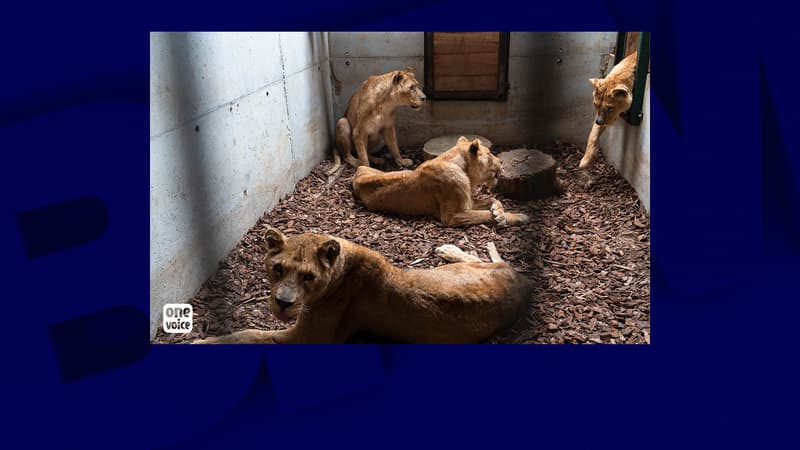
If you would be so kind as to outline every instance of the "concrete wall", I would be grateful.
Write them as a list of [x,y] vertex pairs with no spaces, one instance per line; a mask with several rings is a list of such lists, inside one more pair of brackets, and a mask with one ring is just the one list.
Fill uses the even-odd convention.
[[[592,90],[589,77],[604,76],[613,64],[608,54],[616,45],[616,32],[568,33],[511,33],[510,44],[509,77],[510,89],[506,101],[430,101],[420,112],[404,108],[398,110],[398,138],[401,145],[418,145],[437,135],[453,133],[471,133],[482,134],[497,144],[536,144],[557,139],[584,145],[593,121]],[[334,110],[337,119],[343,115],[350,97],[367,77],[406,67],[414,67],[419,81],[424,81],[424,34],[420,32],[410,33],[372,33],[342,32],[330,33],[334,94]]]
[[329,124],[333,124],[327,33],[152,33],[150,39],[150,247],[151,339],[160,325],[163,303],[187,301],[214,272],[218,264],[262,214],[270,209],[330,151]]
[[642,121],[638,126],[632,126],[622,119],[616,121],[612,126],[607,129],[600,139],[600,145],[608,162],[617,169],[626,180],[634,187],[643,206],[649,215],[650,207],[650,78],[648,74],[642,110],[643,114]]

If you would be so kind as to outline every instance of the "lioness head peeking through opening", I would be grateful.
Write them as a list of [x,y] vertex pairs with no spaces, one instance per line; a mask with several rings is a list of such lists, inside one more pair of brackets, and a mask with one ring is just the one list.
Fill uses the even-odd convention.
[[426,96],[420,87],[419,83],[415,77],[414,68],[405,68],[407,69],[395,71],[392,78],[392,83],[395,87],[392,91],[394,97],[398,105],[406,105],[415,110],[419,110],[426,99]]
[[305,234],[295,237],[289,241],[279,230],[271,228],[265,234],[264,247],[266,251],[265,267],[271,288],[269,303],[273,314],[280,320],[284,322],[295,316],[304,308],[315,303],[328,289],[341,249],[339,242],[335,239],[324,235]]
[[[591,165],[598,150],[600,137],[607,127],[614,124],[620,115],[629,110],[633,99],[632,93],[637,59],[637,52],[633,52],[618,63],[604,79],[594,78],[589,79],[593,89],[593,102],[596,114],[587,142],[586,149],[579,165],[579,169],[588,169]],[[588,185],[593,183],[591,176]]]
[[593,97],[593,101],[596,112],[595,124],[600,125],[610,125],[614,123],[619,116],[630,108],[632,101],[631,88],[625,84],[617,82],[614,80],[608,80],[593,78],[590,81],[594,88]]

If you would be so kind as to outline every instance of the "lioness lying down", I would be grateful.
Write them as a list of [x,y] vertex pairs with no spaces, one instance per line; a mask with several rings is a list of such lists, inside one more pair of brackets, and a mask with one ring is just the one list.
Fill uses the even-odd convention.
[[476,139],[471,142],[462,135],[453,148],[433,159],[423,163],[414,170],[386,172],[363,166],[358,168],[353,179],[354,192],[369,210],[411,215],[429,215],[438,218],[443,225],[452,227],[488,223],[493,223],[499,226],[523,224],[529,221],[528,215],[505,213],[502,205],[496,198],[478,199],[473,197],[474,190],[483,185],[490,187],[496,185],[501,169],[501,161]]
[[294,327],[277,331],[248,329],[223,336],[206,338],[193,343],[341,343],[360,330],[396,341],[420,343],[473,343],[483,341],[500,329],[511,325],[523,310],[532,292],[532,284],[501,259],[494,248],[490,247],[491,263],[485,263],[451,245],[438,248],[436,253],[452,263],[433,269],[405,270],[394,267],[379,253],[345,240],[327,235],[309,233],[287,238],[279,230],[271,229],[266,232],[266,268],[271,287],[270,306],[274,315],[285,322],[292,316],[298,318]]

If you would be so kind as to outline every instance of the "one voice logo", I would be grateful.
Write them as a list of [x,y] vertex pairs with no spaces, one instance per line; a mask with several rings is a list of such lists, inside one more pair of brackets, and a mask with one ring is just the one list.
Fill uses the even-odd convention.
[[193,321],[193,312],[192,305],[188,304],[165,304],[163,308],[163,330],[167,333],[187,333],[192,331]]

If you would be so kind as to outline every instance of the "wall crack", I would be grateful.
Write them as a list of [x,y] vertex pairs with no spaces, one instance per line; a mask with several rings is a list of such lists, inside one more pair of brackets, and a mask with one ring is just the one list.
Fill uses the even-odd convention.
[[280,64],[281,64],[281,73],[283,84],[283,88],[284,103],[286,118],[286,129],[289,141],[289,147],[291,159],[291,167],[290,172],[292,180],[292,185],[296,185],[298,180],[294,171],[296,163],[294,151],[293,137],[290,122],[291,118],[290,117],[288,93],[288,87],[285,63],[285,59],[281,35],[279,32],[278,36]]

